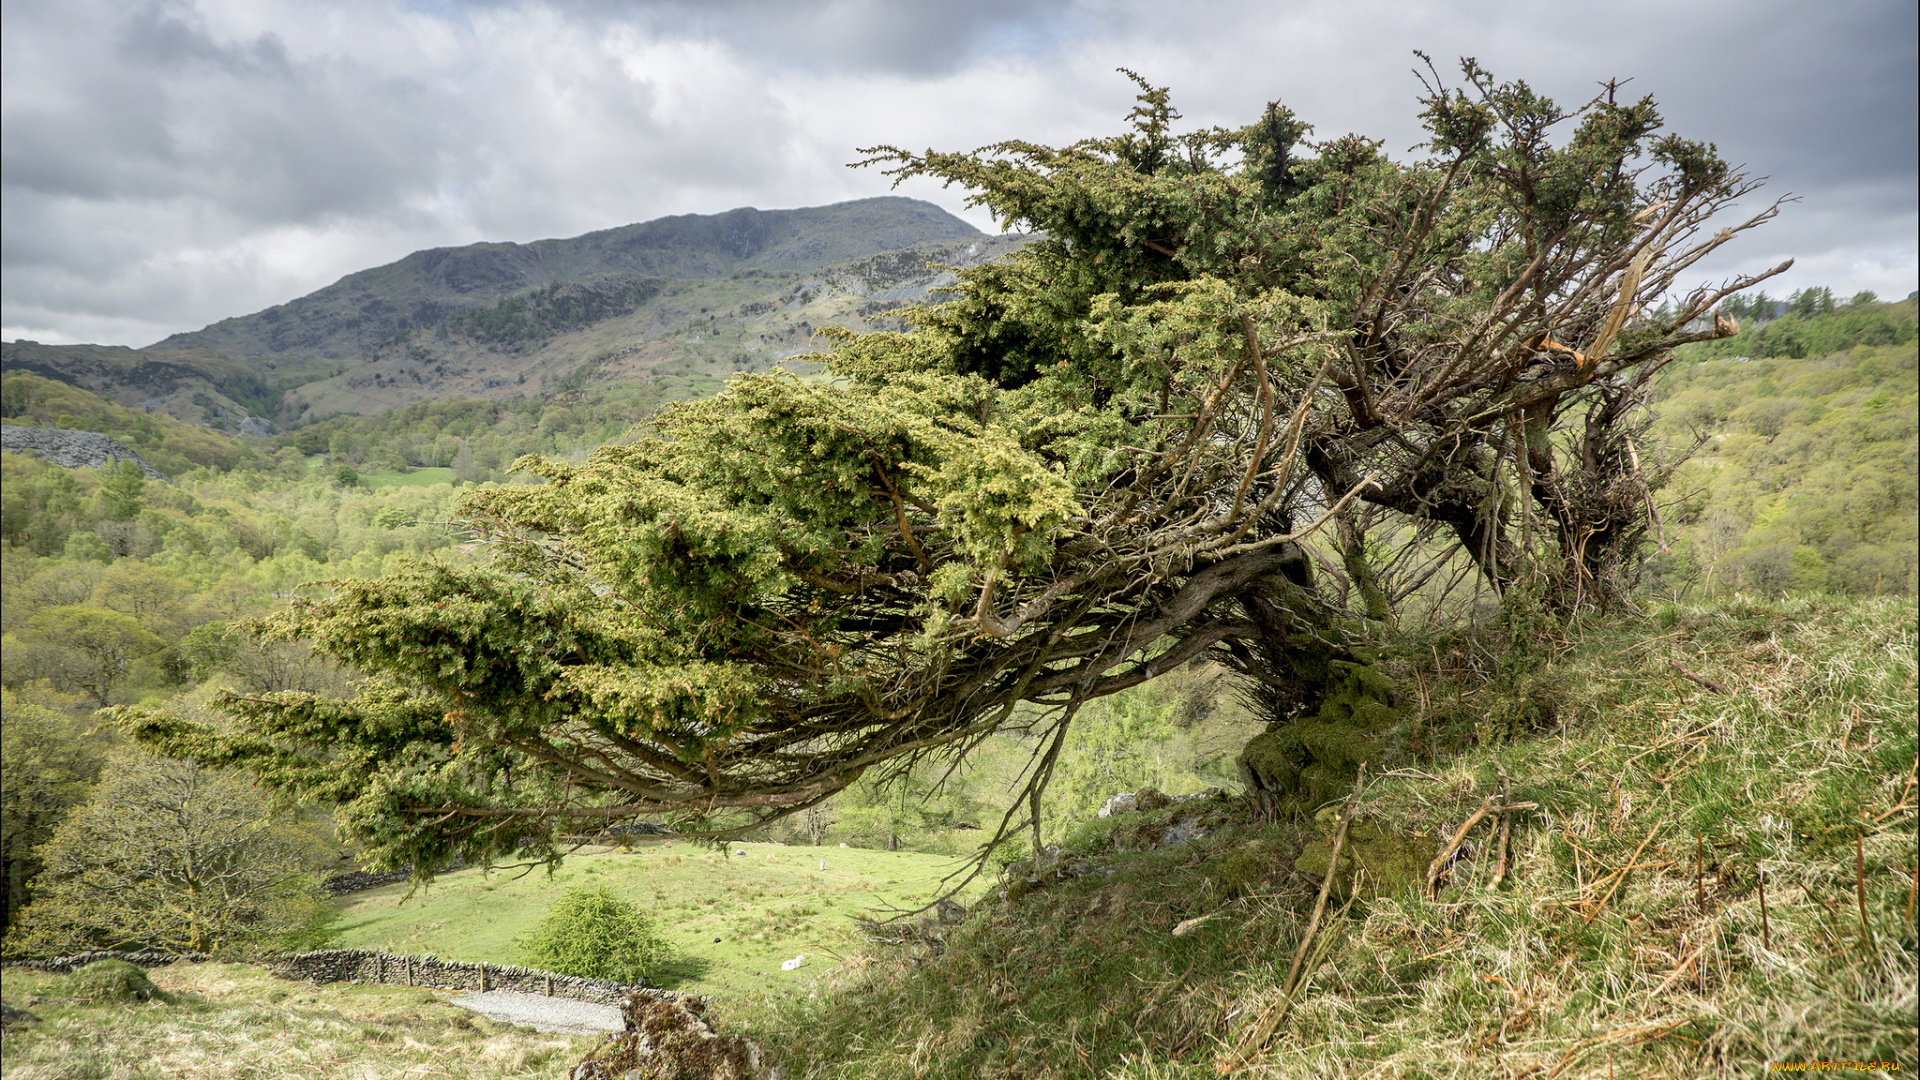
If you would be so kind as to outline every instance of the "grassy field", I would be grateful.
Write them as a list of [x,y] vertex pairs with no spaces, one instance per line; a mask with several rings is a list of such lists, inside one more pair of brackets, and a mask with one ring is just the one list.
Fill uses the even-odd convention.
[[422,467],[406,471],[390,469],[374,469],[361,474],[361,481],[368,487],[376,490],[393,487],[422,487],[452,483],[457,475],[451,467]]
[[7,1080],[406,1080],[445,1077],[478,1080],[560,1076],[598,1040],[592,1037],[544,1034],[491,1020],[422,990],[368,985],[317,987],[280,980],[255,965],[180,964],[150,972],[154,984],[175,996],[171,1003],[85,1002],[72,999],[68,978],[17,969],[0,972],[6,1002],[29,1010],[43,1021],[8,1028],[0,1042]]
[[[866,849],[749,843],[731,845],[725,854],[683,842],[640,843],[629,850],[591,849],[569,857],[555,873],[467,870],[446,874],[408,900],[404,883],[345,897],[332,947],[376,949],[470,961],[523,962],[513,940],[537,922],[549,904],[571,885],[606,885],[653,916],[677,959],[654,982],[675,989],[733,999],[749,995],[792,992],[859,947],[853,916],[880,916],[929,904],[958,862],[943,856]],[[803,953],[808,959],[797,970],[782,971],[781,963]]]

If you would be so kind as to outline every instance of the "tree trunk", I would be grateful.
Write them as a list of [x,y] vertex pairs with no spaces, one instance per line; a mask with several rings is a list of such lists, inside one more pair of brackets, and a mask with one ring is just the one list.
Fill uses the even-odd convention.
[[1268,719],[1269,729],[1251,739],[1235,763],[1258,814],[1268,818],[1308,814],[1348,793],[1362,763],[1377,764],[1395,752],[1394,739],[1404,721],[1390,682],[1374,667],[1376,655],[1367,647],[1350,643],[1358,624],[1346,626],[1307,590],[1289,581],[1271,579],[1240,597],[1242,610],[1263,632],[1260,638],[1228,645],[1220,658],[1246,678],[1240,694],[1249,708]]

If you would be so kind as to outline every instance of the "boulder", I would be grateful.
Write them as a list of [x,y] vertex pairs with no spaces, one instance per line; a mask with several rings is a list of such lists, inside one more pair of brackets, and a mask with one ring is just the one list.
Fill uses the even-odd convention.
[[[1440,845],[1433,836],[1399,828],[1390,823],[1361,817],[1350,823],[1333,885],[1333,895],[1343,900],[1352,894],[1357,870],[1362,898],[1387,896],[1424,886],[1427,870]],[[1338,810],[1328,809],[1315,817],[1327,838],[1308,845],[1293,865],[1298,872],[1323,881],[1330,871],[1333,831],[1337,828]]]

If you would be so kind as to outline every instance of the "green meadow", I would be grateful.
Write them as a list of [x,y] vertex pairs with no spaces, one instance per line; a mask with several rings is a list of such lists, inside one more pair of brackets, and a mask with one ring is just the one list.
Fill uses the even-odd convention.
[[[856,918],[883,918],[929,905],[961,862],[948,856],[866,849],[743,843],[716,850],[676,840],[580,851],[549,874],[545,868],[453,871],[411,894],[403,883],[346,896],[330,945],[501,963],[521,962],[517,941],[569,886],[605,885],[650,913],[676,958],[653,982],[673,989],[732,998],[803,987],[827,966],[838,964],[861,945]],[[804,953],[806,959],[796,970],[782,970],[782,962]]]

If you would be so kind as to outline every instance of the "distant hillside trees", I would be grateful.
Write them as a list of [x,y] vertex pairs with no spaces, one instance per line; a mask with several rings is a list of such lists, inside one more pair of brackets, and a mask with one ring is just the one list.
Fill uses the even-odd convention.
[[1914,303],[1879,303],[1868,292],[1843,305],[1836,305],[1828,288],[1797,291],[1784,306],[1785,314],[1774,315],[1776,304],[1762,293],[1744,302],[1733,296],[1722,307],[1744,321],[1738,335],[1688,346],[1687,357],[1695,360],[1737,357],[1800,359],[1843,351],[1858,346],[1901,345],[1915,338]]
[[1845,351],[1811,358],[1684,360],[1667,369],[1656,383],[1657,438],[1670,445],[1690,446],[1704,438],[1700,451],[1673,478],[1670,544],[1650,561],[1658,587],[1678,589],[1839,592],[1852,594],[1909,593],[1915,588],[1915,558],[1920,542],[1920,382],[1916,374],[1916,341],[1910,336],[1899,346],[1857,344]]

